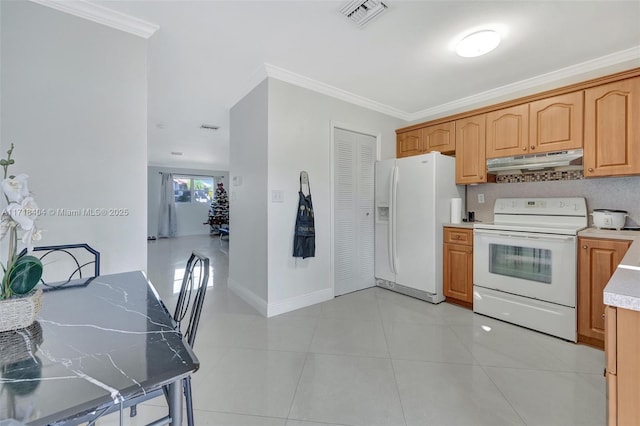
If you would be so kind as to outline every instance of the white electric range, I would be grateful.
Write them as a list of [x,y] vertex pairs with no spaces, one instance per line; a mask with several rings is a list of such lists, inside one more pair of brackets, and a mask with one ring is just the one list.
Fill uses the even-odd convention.
[[577,291],[577,232],[587,227],[587,211],[585,198],[505,198],[496,200],[494,208],[494,222],[490,224],[474,223],[474,312],[516,324],[572,341],[576,341],[577,319],[576,307]]

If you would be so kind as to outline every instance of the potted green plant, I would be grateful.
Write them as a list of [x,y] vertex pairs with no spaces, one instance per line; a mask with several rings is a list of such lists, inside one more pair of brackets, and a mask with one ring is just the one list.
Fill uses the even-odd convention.
[[[0,241],[8,235],[7,263],[2,265],[3,275],[0,287],[0,331],[15,330],[29,326],[35,321],[42,305],[42,293],[40,289],[34,290],[42,275],[43,269],[41,261],[37,258],[29,254],[32,250],[34,241],[40,240],[41,234],[34,223],[39,212],[38,207],[30,193],[27,184],[28,178],[27,174],[9,175],[8,168],[16,162],[11,157],[14,147],[12,143],[5,159],[0,159],[0,166],[4,171],[3,179],[0,185],[5,196],[6,206],[0,216]],[[20,232],[22,244],[27,246],[27,253],[21,256],[17,256],[18,237]]]

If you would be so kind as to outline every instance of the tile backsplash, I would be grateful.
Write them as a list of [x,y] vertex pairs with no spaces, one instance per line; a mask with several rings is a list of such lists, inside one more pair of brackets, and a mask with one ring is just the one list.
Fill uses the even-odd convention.
[[[496,198],[554,197],[582,197],[586,199],[588,212],[603,208],[623,210],[629,211],[626,226],[640,226],[640,176],[630,177],[593,178],[586,179],[546,181],[511,183],[496,183],[467,186],[467,211],[475,211],[476,220],[491,222],[493,218],[493,208]],[[485,203],[478,203],[478,194],[484,194]],[[589,226],[592,226],[592,217],[589,216]]]
[[567,180],[576,180],[584,178],[582,170],[576,170],[574,171],[560,171],[538,172],[515,174],[498,175],[496,178],[496,183],[509,183],[532,182]]

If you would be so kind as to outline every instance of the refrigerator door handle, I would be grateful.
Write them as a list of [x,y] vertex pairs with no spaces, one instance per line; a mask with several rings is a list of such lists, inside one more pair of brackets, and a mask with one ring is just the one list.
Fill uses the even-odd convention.
[[399,170],[397,166],[394,166],[392,176],[391,205],[391,209],[390,230],[391,236],[390,240],[391,244],[391,264],[393,273],[397,275],[397,237],[396,239],[397,231],[397,222],[396,218],[397,208],[397,197],[398,175]]

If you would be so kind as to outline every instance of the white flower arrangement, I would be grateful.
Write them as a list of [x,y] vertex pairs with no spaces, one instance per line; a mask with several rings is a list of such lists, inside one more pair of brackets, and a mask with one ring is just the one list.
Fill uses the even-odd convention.
[[[1,286],[0,299],[7,299],[15,295],[21,295],[29,293],[40,280],[42,273],[42,264],[39,259],[28,254],[33,250],[33,242],[41,240],[41,232],[37,228],[35,223],[38,207],[28,188],[28,175],[22,174],[15,176],[8,176],[8,167],[16,162],[11,157],[14,147],[12,143],[10,148],[7,152],[7,159],[0,159],[0,165],[4,170],[4,177],[0,185],[5,196],[7,204],[0,216],[0,240],[9,235],[8,259],[6,265],[2,265],[4,273]],[[22,256],[17,255],[18,230],[22,233],[22,243],[27,247],[27,254]]]

